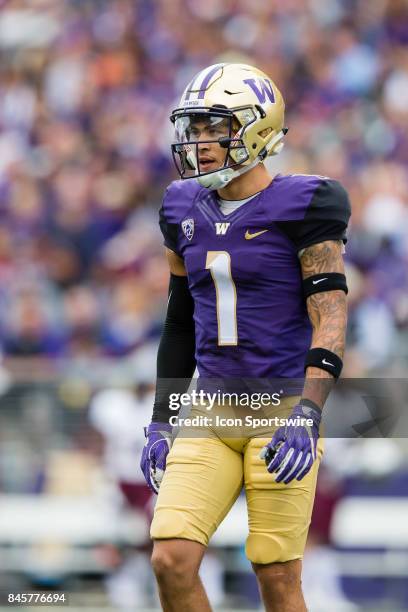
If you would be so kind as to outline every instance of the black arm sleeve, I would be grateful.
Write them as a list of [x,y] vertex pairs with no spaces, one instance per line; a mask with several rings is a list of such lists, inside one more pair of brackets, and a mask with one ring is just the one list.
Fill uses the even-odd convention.
[[183,393],[187,390],[196,365],[195,356],[195,330],[193,317],[194,303],[188,285],[187,276],[178,276],[171,274],[170,278],[167,314],[157,356],[157,375],[156,392],[152,418],[152,422],[168,422],[170,417],[178,412],[169,410],[169,396],[173,393]]
[[164,211],[163,206],[162,206],[159,212],[159,223],[160,227],[164,240],[164,245],[171,250],[181,257],[178,248],[178,225],[174,223],[169,223],[166,218]]
[[291,240],[298,251],[314,244],[330,240],[341,240],[346,243],[346,231],[351,212],[350,204],[347,192],[337,180],[323,179],[315,191],[304,218],[300,221],[277,222],[280,228]]

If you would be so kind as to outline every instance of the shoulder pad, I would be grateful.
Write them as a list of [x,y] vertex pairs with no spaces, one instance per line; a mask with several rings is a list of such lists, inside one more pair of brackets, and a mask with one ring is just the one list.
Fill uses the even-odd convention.
[[[291,240],[298,251],[314,244],[330,240],[341,240],[345,243],[347,239],[346,232],[351,212],[350,202],[346,191],[338,181],[326,177],[296,175],[287,178],[304,179],[296,181],[296,186],[287,182],[289,186],[286,191],[289,204],[286,216],[276,219],[277,224]],[[272,204],[269,208],[273,209]]]
[[339,220],[343,222],[347,225],[351,214],[351,208],[349,198],[347,192],[339,181],[325,177],[320,177],[320,181],[315,190],[309,207],[304,218],[310,219],[331,220]]
[[208,191],[193,179],[181,180],[173,181],[167,188],[164,195],[162,207],[162,212],[168,223],[179,223],[184,217],[196,198],[200,191]]
[[328,177],[313,175],[294,174],[285,176],[277,175],[267,191],[267,214],[271,221],[298,221],[310,218],[331,219],[336,218],[348,222],[351,213],[350,204],[347,193],[339,182]]
[[272,221],[295,221],[303,219],[315,191],[322,179],[323,178],[315,175],[295,175],[277,175],[272,182],[270,187],[265,191],[267,212],[268,218]]

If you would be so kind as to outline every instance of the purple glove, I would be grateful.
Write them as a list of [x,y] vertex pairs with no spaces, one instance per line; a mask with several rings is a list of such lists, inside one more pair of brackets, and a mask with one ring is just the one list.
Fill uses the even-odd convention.
[[166,459],[172,444],[172,437],[171,439],[172,427],[168,423],[152,422],[148,427],[144,429],[147,440],[143,449],[140,466],[146,481],[150,489],[157,494],[163,477],[166,466]]
[[260,458],[265,460],[268,472],[277,474],[275,480],[287,484],[295,478],[299,481],[309,472],[316,457],[317,442],[319,437],[319,427],[321,419],[321,410],[317,407],[297,403],[287,421],[299,418],[313,420],[313,425],[298,425],[289,423],[284,427],[280,427],[274,434],[270,443],[261,450]]

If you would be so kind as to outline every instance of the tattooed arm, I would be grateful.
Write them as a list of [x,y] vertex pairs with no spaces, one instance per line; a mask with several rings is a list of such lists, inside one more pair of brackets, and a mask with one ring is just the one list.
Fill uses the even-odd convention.
[[[260,457],[264,459],[269,472],[276,474],[275,481],[288,484],[295,479],[302,480],[310,470],[317,456],[317,448],[321,418],[321,410],[334,383],[334,379],[331,374],[317,367],[308,366],[301,401],[295,405],[290,416],[311,419],[307,426],[288,423],[274,432],[271,442],[262,449]],[[312,294],[307,299],[307,308],[313,331],[311,348],[325,349],[335,354],[341,359],[344,351],[346,324],[346,294],[341,290],[331,290]],[[333,273],[344,274],[342,255],[342,241],[328,240],[307,247],[299,253],[303,278],[306,279],[315,275]]]
[[[313,329],[311,348],[318,347],[328,349],[342,358],[344,353],[347,316],[346,294],[341,289],[313,294],[307,298],[308,313]],[[302,275],[304,279],[316,274],[329,272],[344,273],[344,265],[342,255],[342,241],[327,241],[310,246],[303,251],[300,257]],[[332,375],[324,370],[314,367],[307,367],[303,396],[313,401],[322,408],[334,383]]]

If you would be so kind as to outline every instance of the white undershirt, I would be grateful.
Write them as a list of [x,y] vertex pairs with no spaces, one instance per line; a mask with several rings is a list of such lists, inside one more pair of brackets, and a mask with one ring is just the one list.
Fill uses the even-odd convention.
[[218,199],[219,206],[221,211],[223,215],[227,215],[236,210],[249,201],[254,198],[259,194],[257,193],[247,198],[240,200],[226,200],[219,198]]

